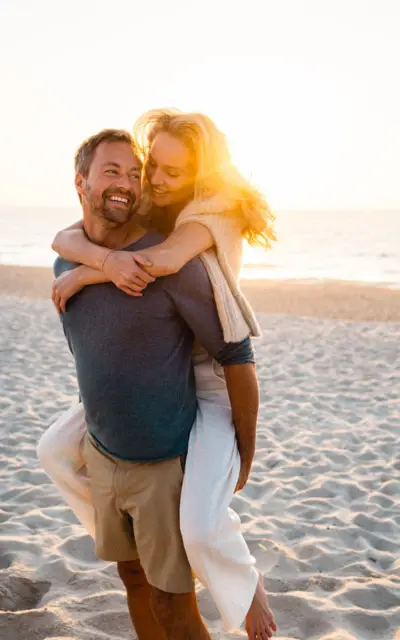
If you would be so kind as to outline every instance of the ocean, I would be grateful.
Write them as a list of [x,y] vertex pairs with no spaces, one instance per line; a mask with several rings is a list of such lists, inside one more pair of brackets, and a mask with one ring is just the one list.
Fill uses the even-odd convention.
[[[245,247],[245,261],[242,277],[249,278],[286,279],[306,281],[331,279],[372,283],[400,289],[400,212],[344,212],[288,212],[276,213],[276,229],[278,240],[272,249],[268,250]],[[51,266],[55,256],[49,246],[57,230],[79,219],[79,208],[34,208],[0,207],[0,223],[2,230],[0,240],[0,264]]]

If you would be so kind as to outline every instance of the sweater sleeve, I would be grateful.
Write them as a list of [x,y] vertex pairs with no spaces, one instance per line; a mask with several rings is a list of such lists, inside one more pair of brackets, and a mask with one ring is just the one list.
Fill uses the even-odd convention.
[[227,263],[232,274],[236,281],[239,280],[242,263],[243,241],[243,234],[245,223],[241,213],[238,209],[234,202],[226,198],[219,197],[207,200],[199,201],[194,201],[183,210],[176,221],[176,228],[190,222],[195,222],[204,226],[209,230],[214,240],[215,251],[219,261],[223,257],[221,267],[224,271],[223,263]]
[[212,356],[223,366],[228,366],[234,364],[246,364],[255,360],[251,342],[248,336],[239,341],[227,343],[224,341],[222,329],[211,284],[205,266],[198,258],[189,262],[177,273],[165,279],[163,283],[164,288],[171,298],[178,314],[186,323],[201,344],[207,351]]
[[182,211],[177,220],[176,227],[192,222],[196,222],[205,226],[209,229],[214,239],[215,247],[200,256],[205,266],[211,281],[224,336],[225,342],[236,342],[242,340],[247,334],[256,337],[261,335],[260,328],[250,305],[241,290],[239,284],[240,271],[242,263],[243,232],[245,224],[242,216],[234,202],[223,196],[193,201]]

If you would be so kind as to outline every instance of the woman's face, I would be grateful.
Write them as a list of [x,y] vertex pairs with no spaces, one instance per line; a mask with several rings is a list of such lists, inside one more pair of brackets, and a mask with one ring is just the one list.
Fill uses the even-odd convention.
[[146,165],[146,174],[151,190],[153,204],[160,207],[167,207],[181,203],[183,204],[193,198],[196,175],[194,161],[189,149],[182,141],[167,133],[164,132],[157,134],[151,145]]

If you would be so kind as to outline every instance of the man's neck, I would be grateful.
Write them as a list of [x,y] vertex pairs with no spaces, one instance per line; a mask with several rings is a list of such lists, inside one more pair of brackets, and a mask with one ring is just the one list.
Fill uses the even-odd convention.
[[110,227],[100,219],[93,218],[89,219],[84,219],[84,230],[90,241],[95,244],[116,250],[123,249],[139,239],[145,235],[146,230],[133,221],[120,226]]

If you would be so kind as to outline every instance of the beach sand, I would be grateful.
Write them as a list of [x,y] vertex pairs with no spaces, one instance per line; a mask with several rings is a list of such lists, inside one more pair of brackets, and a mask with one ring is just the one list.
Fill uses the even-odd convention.
[[[256,342],[261,392],[261,405],[257,453],[248,485],[234,500],[233,506],[241,516],[244,532],[262,573],[279,626],[279,640],[400,640],[400,381],[400,291],[341,283],[248,282],[243,285],[258,313],[264,336]],[[123,589],[113,565],[96,560],[92,543],[37,463],[35,446],[43,430],[78,398],[74,368],[56,313],[47,298],[52,273],[47,269],[0,267],[0,420],[1,424],[0,555],[0,639],[5,640],[124,640],[135,637],[130,625]],[[217,610],[208,592],[199,585],[198,593],[201,612],[214,639],[240,638],[223,631]]]
[[[319,282],[280,280],[242,280],[241,287],[255,310],[260,313],[323,317],[337,319],[379,322],[400,322],[400,290],[392,289],[354,282],[334,281]],[[21,267],[0,265],[0,295],[11,295],[31,299],[48,299],[53,277],[51,269],[43,267]]]

